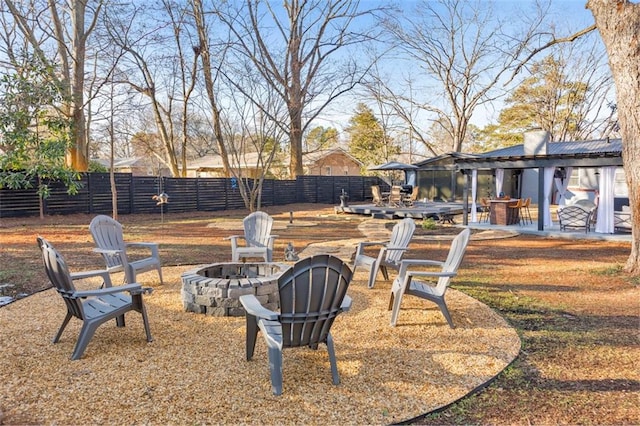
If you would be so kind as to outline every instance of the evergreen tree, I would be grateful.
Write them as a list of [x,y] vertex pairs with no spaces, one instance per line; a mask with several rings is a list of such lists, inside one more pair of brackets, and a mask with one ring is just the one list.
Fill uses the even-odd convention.
[[346,129],[348,136],[348,140],[349,152],[356,158],[362,162],[365,170],[370,166],[386,162],[400,153],[400,147],[387,135],[379,121],[375,116],[370,108],[361,103],[357,107],[354,115],[349,121],[349,125]]
[[338,133],[335,128],[329,127],[317,126],[309,131],[305,139],[304,152],[311,152],[329,148],[338,144]]
[[589,88],[587,84],[579,81],[570,81],[564,71],[565,65],[563,61],[550,55],[539,62],[534,63],[531,68],[531,75],[522,82],[505,101],[507,107],[501,111],[497,125],[490,125],[485,128],[481,137],[485,140],[493,140],[498,146],[508,146],[523,143],[523,133],[533,128],[537,128],[548,131],[552,140],[573,140],[584,124],[586,110],[582,107],[586,100]]

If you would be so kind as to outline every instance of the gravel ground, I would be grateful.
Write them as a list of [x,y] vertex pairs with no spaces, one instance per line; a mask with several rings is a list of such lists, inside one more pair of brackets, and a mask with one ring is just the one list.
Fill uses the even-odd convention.
[[50,343],[66,312],[60,297],[51,289],[33,295],[0,309],[1,338],[0,405],[0,423],[67,424],[387,424],[409,419],[456,400],[496,375],[516,357],[520,348],[520,341],[515,331],[498,315],[486,306],[455,290],[448,292],[448,304],[458,328],[451,330],[435,305],[408,296],[404,299],[398,327],[390,327],[388,305],[389,283],[383,281],[373,289],[366,288],[367,271],[358,271],[348,291],[354,300],[353,309],[338,318],[333,328],[341,385],[332,385],[326,350],[289,349],[284,352],[284,394],[278,397],[271,395],[266,345],[259,339],[253,361],[247,362],[244,357],[244,317],[220,318],[183,312],[180,294],[180,274],[193,267],[164,267],[165,285],[154,284],[154,292],[145,298],[155,342],[146,343],[140,316],[134,312],[127,314],[127,328],[117,329],[114,322],[101,326],[80,361],[69,360],[78,335],[80,322],[72,319],[58,344]]

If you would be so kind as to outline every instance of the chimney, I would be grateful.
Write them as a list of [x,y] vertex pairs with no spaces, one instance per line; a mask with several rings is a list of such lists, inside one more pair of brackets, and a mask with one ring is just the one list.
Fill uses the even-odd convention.
[[548,131],[542,130],[532,130],[524,133],[524,156],[533,155],[547,155],[547,145],[550,139],[550,135]]

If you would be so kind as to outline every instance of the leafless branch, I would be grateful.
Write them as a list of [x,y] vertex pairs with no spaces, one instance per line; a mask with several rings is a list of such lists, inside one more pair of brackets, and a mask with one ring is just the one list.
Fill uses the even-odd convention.
[[544,45],[540,47],[535,49],[524,59],[517,65],[511,77],[506,84],[510,83],[513,79],[520,71],[524,65],[536,55],[541,52],[552,46],[560,43],[571,42],[575,41],[576,39],[585,35],[598,28],[595,24],[566,37],[562,38],[555,38],[551,40]]

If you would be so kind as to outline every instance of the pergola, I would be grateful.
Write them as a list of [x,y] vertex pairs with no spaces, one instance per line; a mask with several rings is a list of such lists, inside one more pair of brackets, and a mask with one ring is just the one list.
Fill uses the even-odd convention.
[[[463,198],[464,208],[463,224],[468,225],[469,199],[469,190],[473,196],[471,208],[475,211],[475,193],[473,176],[480,170],[519,169],[538,169],[538,200],[546,200],[538,203],[538,230],[544,230],[544,218],[549,212],[549,201],[545,194],[545,189],[552,187],[555,168],[614,168],[623,166],[621,139],[605,139],[588,141],[568,142],[545,142],[540,145],[545,147],[539,151],[526,149],[526,133],[525,144],[501,149],[471,157],[454,159],[456,166],[466,177]],[[609,197],[613,200],[613,185],[606,177],[601,180],[599,189],[601,200],[605,200]],[[598,208],[598,217],[602,214],[613,217],[613,202],[601,204],[602,210]]]

